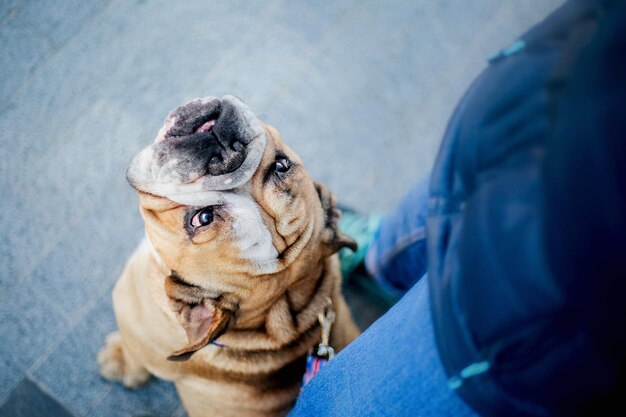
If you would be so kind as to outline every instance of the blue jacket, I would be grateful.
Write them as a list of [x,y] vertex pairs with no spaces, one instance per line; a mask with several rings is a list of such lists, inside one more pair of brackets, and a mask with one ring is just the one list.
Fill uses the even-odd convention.
[[626,371],[626,1],[574,1],[568,3],[491,60],[491,64],[466,93],[449,124],[431,180],[430,214],[427,220],[430,298],[437,344],[451,387],[480,414],[498,416],[527,416],[596,414],[615,406],[625,416]]

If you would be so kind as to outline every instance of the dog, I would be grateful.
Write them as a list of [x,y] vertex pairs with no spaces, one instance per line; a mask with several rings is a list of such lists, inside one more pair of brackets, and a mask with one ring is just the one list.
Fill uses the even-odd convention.
[[110,334],[98,355],[101,376],[131,388],[139,387],[152,375],[173,382],[189,416],[279,416],[287,414],[297,400],[308,351],[319,344],[321,331],[318,317],[330,297],[336,316],[329,343],[338,352],[360,334],[341,292],[341,275],[336,252],[344,246],[356,250],[356,243],[337,229],[340,213],[328,188],[312,180],[297,155],[283,143],[278,130],[260,121],[240,98],[228,96],[195,99],[169,113],[154,142],[136,155],[127,171],[128,180],[138,193],[146,235],[128,261],[113,291],[113,304],[119,331]]

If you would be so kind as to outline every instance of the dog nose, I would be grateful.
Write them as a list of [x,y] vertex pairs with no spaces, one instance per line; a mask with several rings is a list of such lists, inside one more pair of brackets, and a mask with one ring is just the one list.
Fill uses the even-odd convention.
[[207,140],[215,144],[213,153],[208,158],[207,170],[210,175],[220,175],[233,172],[241,166],[247,154],[247,145],[254,139],[243,128],[244,121],[237,108],[232,103],[224,101],[221,106],[221,111],[217,119],[208,121],[198,129],[207,129],[206,133],[210,135]]

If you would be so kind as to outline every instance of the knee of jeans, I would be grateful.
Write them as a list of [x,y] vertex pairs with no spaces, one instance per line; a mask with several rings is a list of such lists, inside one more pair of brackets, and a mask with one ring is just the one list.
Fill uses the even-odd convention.
[[374,247],[367,255],[365,261],[365,265],[369,273],[380,283],[384,286],[389,287],[400,292],[404,292],[411,288],[427,271],[426,243],[425,239],[418,239],[410,242],[392,253],[388,253],[386,257],[381,257]]

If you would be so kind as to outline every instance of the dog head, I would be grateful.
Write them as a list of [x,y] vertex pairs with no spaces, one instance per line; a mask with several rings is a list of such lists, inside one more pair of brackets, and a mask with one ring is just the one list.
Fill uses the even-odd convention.
[[155,141],[135,156],[127,172],[128,181],[138,192],[147,234],[162,261],[172,273],[166,278],[165,287],[172,308],[187,334],[189,345],[175,352],[171,358],[185,358],[215,339],[230,326],[240,307],[253,308],[248,300],[259,299],[258,289],[263,287],[264,301],[277,296],[301,274],[287,272],[296,269],[305,270],[345,246],[356,249],[354,241],[340,233],[337,228],[339,213],[334,206],[334,198],[324,186],[312,181],[298,156],[284,144],[277,130],[261,122],[240,99],[230,96],[219,98],[196,99],[176,109],[169,114]]

